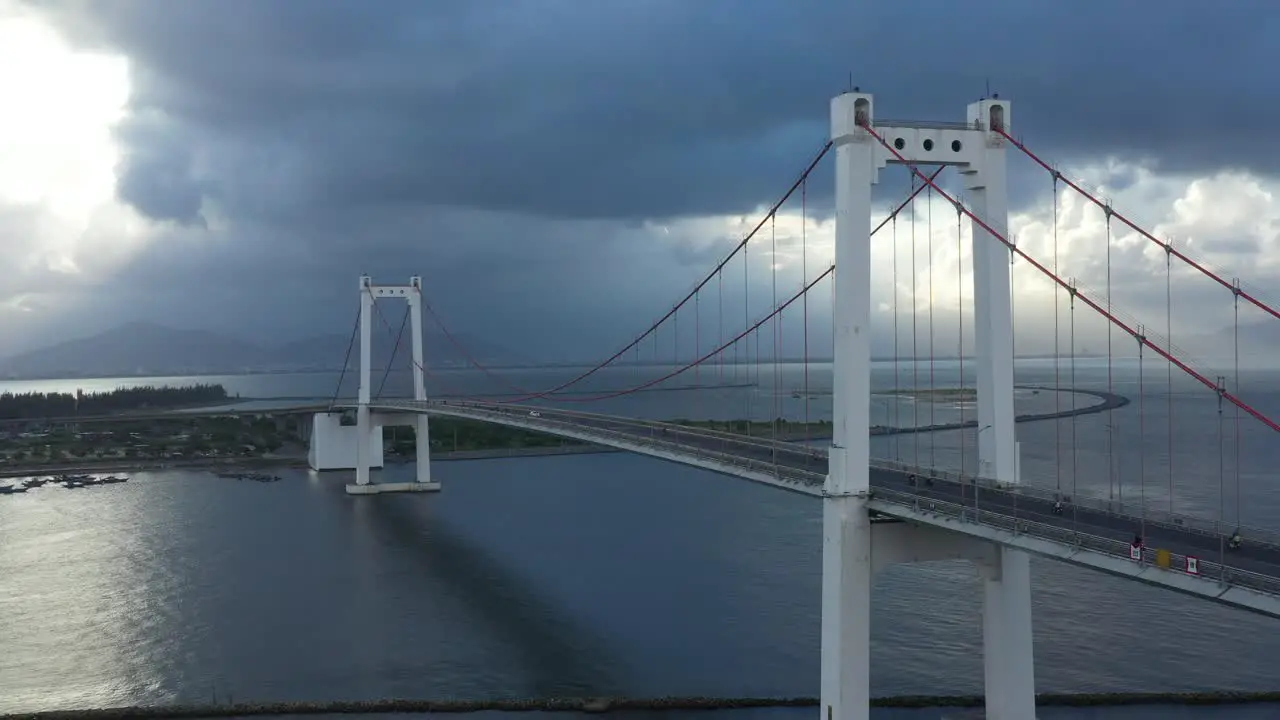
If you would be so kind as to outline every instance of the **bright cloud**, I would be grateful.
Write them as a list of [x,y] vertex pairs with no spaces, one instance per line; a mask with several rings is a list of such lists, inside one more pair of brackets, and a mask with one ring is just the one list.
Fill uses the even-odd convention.
[[13,329],[25,314],[57,306],[58,293],[101,281],[139,249],[149,233],[149,224],[127,207],[115,201],[116,166],[120,158],[111,128],[123,117],[129,97],[128,67],[124,58],[74,51],[44,22],[9,5],[0,11],[0,88],[6,99],[0,123],[0,258],[8,272],[0,293],[0,325]]
[[[1055,234],[1054,196],[1049,182],[1037,204],[1010,216],[1010,235],[1022,250],[1106,308],[1131,326],[1142,325],[1145,333],[1164,347],[1171,329],[1174,347],[1205,364],[1224,361],[1221,328],[1232,331],[1232,294],[1174,258],[1171,277],[1173,324],[1166,328],[1166,257],[1162,248],[1113,218],[1110,230],[1111,290],[1108,294],[1108,228],[1103,210],[1064,185],[1059,185]],[[1229,280],[1237,277],[1248,292],[1265,299],[1280,275],[1280,181],[1245,173],[1225,172],[1202,178],[1154,173],[1150,168],[1113,161],[1064,169],[1065,173],[1159,239],[1172,238],[1174,246]],[[967,218],[958,229],[951,205],[935,195],[931,209],[926,195],[880,231],[872,240],[872,285],[879,349],[892,342],[891,327],[895,307],[901,321],[911,316],[913,295],[916,313],[923,318],[932,303],[938,342],[946,332],[948,347],[954,347],[957,308],[972,314],[971,226]],[[765,291],[776,268],[784,300],[800,286],[802,265],[810,279],[824,271],[834,260],[834,220],[802,216],[798,208],[786,208],[759,232],[748,248],[755,293]],[[1061,348],[1066,351],[1070,329],[1070,294],[1020,257],[1014,264],[1015,311],[1021,352],[1041,353],[1053,351],[1052,319],[1057,308]],[[670,240],[695,247],[709,270],[768,210],[762,207],[754,214],[673,222],[663,232]],[[1076,304],[1077,352],[1103,352],[1107,324],[1081,301]],[[1117,330],[1112,338],[1116,354],[1133,355],[1132,341]],[[1242,307],[1241,323],[1260,320],[1260,312]],[[873,227],[888,217],[888,207],[873,212]],[[900,342],[910,343],[909,324],[900,322]],[[811,312],[829,318],[830,307],[811,306]],[[727,271],[741,277],[739,259]],[[919,342],[928,342],[921,325]]]
[[[356,273],[426,276],[438,304],[459,327],[564,358],[590,355],[665,311],[758,222],[761,212],[743,209],[773,198],[826,133],[826,103],[849,60],[848,9],[763,7],[750,19],[807,39],[740,57],[735,26],[701,4],[668,4],[648,15],[666,35],[657,54],[628,16],[536,13],[518,23],[491,23],[505,5],[391,4],[377,12],[349,0],[296,3],[146,2],[0,2],[0,82],[18,110],[0,118],[0,262],[10,273],[0,291],[0,321],[11,338],[40,327],[44,342],[137,318],[263,335],[340,332],[354,298],[344,294]],[[1254,76],[1207,67],[1193,51],[1181,72],[1151,74],[1128,60],[1134,36],[1159,45],[1149,12],[1115,16],[1113,26],[1143,29],[1067,65],[1013,29],[1026,18],[958,11],[935,24],[938,48],[957,32],[1000,56],[968,56],[967,68],[999,63],[1031,141],[1141,225],[1264,295],[1279,273],[1277,188],[1265,124],[1267,96]],[[1051,203],[1049,178],[1009,151],[1017,209],[1009,225],[1020,246],[1154,334],[1165,332],[1164,251],[1113,221],[1110,245],[1102,211],[1064,190]],[[955,314],[972,304],[968,225],[957,232],[954,210],[936,197],[931,208],[923,199],[875,238],[873,288],[880,348],[891,342],[892,315],[933,310],[938,331],[954,334]],[[751,243],[747,273],[736,259],[728,268],[734,280],[712,289],[738,320],[766,312],[775,276],[783,299],[832,263],[833,222],[827,214],[802,213],[798,196]],[[866,78],[901,117],[942,118],[974,98],[982,83],[961,68],[914,69],[910,52]],[[1231,319],[1230,294],[1173,265],[1174,341],[1215,349]],[[1071,322],[1065,297],[1020,260],[1014,270],[1020,352],[1051,349],[1054,308],[1063,329]],[[1202,131],[1207,117],[1169,116],[1152,132],[1153,110],[1180,99],[1190,70],[1213,72],[1230,103],[1204,104],[1245,141],[1225,148]],[[1061,7],[1048,22],[1066,37],[1094,41],[1098,26]],[[829,212],[832,176],[826,165],[808,181],[808,204]],[[905,51],[873,32],[857,44],[871,59]],[[1076,335],[1094,353],[1106,336],[1087,310]],[[830,327],[826,289],[808,304],[815,328]],[[1243,7],[1205,20],[1230,29],[1259,14]],[[1110,107],[1106,127],[1081,122],[1078,108]],[[902,169],[883,175],[882,188],[910,186]],[[751,308],[734,305],[744,282],[753,287]],[[64,35],[55,34],[25,11],[30,6]],[[601,46],[610,48],[607,73],[596,64]],[[422,67],[436,68],[439,82],[422,80]],[[1107,292],[1107,247],[1115,274]],[[1104,75],[1125,91],[1091,81]],[[1186,43],[1209,37],[1200,26]],[[13,318],[39,318],[19,329]]]

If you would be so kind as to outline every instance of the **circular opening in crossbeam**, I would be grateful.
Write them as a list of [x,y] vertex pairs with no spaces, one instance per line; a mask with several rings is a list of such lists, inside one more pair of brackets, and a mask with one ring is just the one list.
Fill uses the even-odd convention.
[[957,140],[953,140],[951,143],[951,148],[953,152],[958,152],[962,149],[962,145],[961,141]]
[[894,147],[899,150],[903,150],[905,146],[905,142],[903,138],[899,137],[894,140]]
[[934,143],[932,139],[925,139],[923,142],[923,147],[925,151],[930,151],[933,149]]

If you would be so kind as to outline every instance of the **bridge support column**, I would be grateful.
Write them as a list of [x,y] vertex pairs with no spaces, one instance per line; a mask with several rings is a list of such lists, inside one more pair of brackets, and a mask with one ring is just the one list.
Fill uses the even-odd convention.
[[[979,224],[971,221],[974,304],[975,349],[977,357],[978,455],[978,476],[1005,485],[1020,482],[1014,406],[1014,335],[1011,294],[1011,255],[1007,247]],[[1035,692],[1029,556],[1021,551],[1003,547],[998,568],[988,572],[984,580],[984,655],[987,717],[996,720],[1028,720],[1035,717]],[[1009,101],[992,98],[968,105],[968,120],[984,131],[985,146],[977,162],[961,169],[974,213],[992,229],[1006,237],[1008,224],[1005,139],[993,130],[1012,127]]]
[[360,365],[356,421],[357,433],[355,485],[359,487],[368,486],[371,482],[369,447],[372,431],[369,407],[371,374],[371,323],[374,307],[374,298],[371,292],[371,278],[363,275],[360,279],[359,345]]
[[[410,285],[413,290],[408,299],[412,329],[412,358],[413,366],[411,370],[413,376],[415,401],[423,402],[427,400],[422,330],[421,297],[421,277],[415,276],[410,279]],[[415,419],[415,446],[416,482],[424,484],[432,483],[431,473],[430,450],[429,416],[425,413],[418,413]]]
[[1031,629],[1030,580],[1029,555],[1021,551],[1003,547],[998,550],[999,564],[981,568],[984,590],[983,631],[986,717],[992,720],[1035,720],[1034,656]]
[[870,360],[871,256],[870,250],[871,188],[877,176],[871,138],[859,123],[871,121],[871,95],[852,92],[835,97],[831,103],[832,141],[836,151],[836,232],[834,294],[834,318],[833,437],[824,495],[821,666],[821,719],[826,720],[866,720],[869,715],[870,689],[870,613],[872,586],[871,527],[867,504],[869,487],[871,364]]
[[420,308],[421,296],[421,281],[419,277],[412,277],[408,286],[374,286],[369,276],[360,276],[361,307],[359,325],[360,359],[359,387],[357,409],[355,482],[346,486],[347,494],[362,495],[395,492],[418,492],[439,490],[439,484],[430,480],[429,439],[426,414],[416,414],[413,421],[418,455],[415,482],[372,483],[370,456],[375,445],[380,448],[383,423],[375,423],[370,411],[371,393],[371,333],[375,299],[382,297],[393,297],[406,300],[409,304],[412,323],[413,372],[415,400],[426,401],[423,367],[422,329]]

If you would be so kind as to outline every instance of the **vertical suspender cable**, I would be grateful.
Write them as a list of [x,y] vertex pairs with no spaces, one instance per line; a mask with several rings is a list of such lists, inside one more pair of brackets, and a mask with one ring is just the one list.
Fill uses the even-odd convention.
[[[1239,310],[1240,288],[1239,278],[1233,280],[1233,320],[1234,392],[1238,398],[1240,395],[1239,337]],[[1238,405],[1234,409],[1235,481],[1236,505],[1236,517],[1235,524],[1238,529],[1244,524],[1241,515],[1241,494],[1240,445],[1240,409]]]
[[755,386],[758,390],[760,386],[760,333],[763,329],[756,328],[754,333],[755,339]]
[[[955,207],[957,214],[957,280],[958,360],[958,399],[959,421],[962,425],[965,421],[964,412],[966,401],[964,390],[965,386],[964,367],[964,326],[963,317],[964,313],[963,292],[963,233],[962,226],[963,208],[957,200]],[[966,467],[966,441],[963,427],[958,432],[960,440],[960,475],[963,479]]]
[[920,395],[917,308],[918,283],[916,230],[917,220],[915,193],[915,177],[912,173],[912,184],[913,198],[911,206],[911,281],[912,341],[911,345],[912,361],[912,375],[913,385],[912,389],[913,427],[917,429],[911,433],[914,450],[913,466],[920,468],[920,454],[919,411],[921,399]]
[[673,329],[673,364],[676,368],[680,366],[679,345],[680,338],[678,321],[680,309],[678,306],[672,315]]
[[[694,294],[695,331],[693,360],[698,361],[702,356],[700,338],[701,315],[700,300],[701,289],[697,289]],[[693,401],[695,420],[700,420],[700,406],[701,390],[700,375],[701,361],[694,365],[694,382]]]
[[[1061,410],[1060,359],[1060,296],[1058,283],[1053,282],[1054,296],[1054,390],[1055,414],[1059,414]],[[1059,175],[1056,170],[1053,175],[1053,274],[1055,278],[1060,277],[1058,233],[1059,219]],[[1058,496],[1062,495],[1061,470],[1062,459],[1061,438],[1061,419],[1054,419],[1055,439],[1055,485]]]
[[1225,387],[1225,378],[1219,375],[1218,380],[1219,389],[1217,395],[1218,438],[1219,462],[1219,502],[1217,532],[1219,537],[1220,551],[1219,565],[1225,575],[1225,533],[1223,529],[1225,494],[1224,488],[1225,482],[1225,443],[1222,399],[1223,395],[1222,391]]
[[[808,317],[808,291],[805,291],[802,300],[803,328],[802,335],[804,362],[803,377],[805,440],[807,446],[811,440],[810,430],[809,356]],[[802,273],[801,287],[806,288],[808,282],[807,265],[807,177],[801,184],[801,200],[802,208],[801,225],[802,247]]]
[[[929,338],[928,342],[929,362],[929,423],[931,427],[936,425],[936,416],[937,396],[935,380],[934,315],[934,291],[933,282],[932,203],[933,187],[929,185],[927,191],[927,236],[928,259],[926,264],[928,275],[928,330]],[[929,458],[928,467],[932,470],[936,468],[936,433],[931,431],[928,435],[929,445]]]
[[[1123,489],[1122,480],[1117,473],[1115,454],[1115,418],[1113,413],[1108,413],[1106,428],[1107,432],[1107,450],[1109,498],[1113,501],[1118,499],[1121,507],[1123,507]],[[1106,292],[1107,314],[1112,313],[1111,260],[1112,251],[1111,222],[1111,211],[1109,205],[1104,209],[1106,232]],[[1109,394],[1114,394],[1113,363],[1113,336],[1114,328],[1109,321],[1106,325],[1107,335],[1107,390]]]
[[[747,433],[750,437],[753,419],[753,401],[757,388],[752,382],[750,359],[752,338],[749,336],[740,343],[743,349],[743,370],[745,377],[743,381],[746,385],[744,396]],[[751,327],[749,316],[750,307],[748,246],[743,246],[743,286],[744,290],[743,303],[744,330]]]
[[[891,412],[890,424],[897,428],[901,426],[899,409],[902,392],[899,367],[900,355],[899,349],[900,343],[898,296],[898,250],[899,246],[897,228],[898,211],[892,214],[892,242],[893,246],[892,261],[892,283],[891,287],[893,322],[893,359],[894,391],[889,399]],[[895,432],[890,439],[892,446],[894,461],[901,461],[899,433]]]
[[[1010,291],[1010,319],[1012,328],[1010,349],[1014,368],[1014,375],[1016,384],[1017,336],[1016,305],[1017,294],[1015,289],[1016,263],[1017,254],[1010,249],[1009,255]],[[1015,482],[1021,483],[1020,468],[1021,457],[1015,457]],[[1014,517],[1018,518],[1018,493],[1014,492],[1012,496],[1013,512]],[[1017,413],[1015,408],[1015,453],[1018,452],[1017,448],[1016,433]]]
[[[772,366],[774,402],[773,407],[772,429],[774,441],[778,439],[780,415],[780,374],[779,339],[781,314],[775,315],[770,323],[773,333],[773,361]],[[777,267],[778,263],[776,239],[776,214],[771,217],[771,243],[772,297],[771,312],[778,309],[777,290]],[[776,450],[774,456],[776,464]]]
[[[717,323],[717,347],[724,348],[724,332],[723,315],[724,311],[723,298],[723,267],[717,270],[718,298]],[[724,353],[723,349],[717,355],[718,379],[718,384],[724,385],[724,373],[723,369],[724,359]]]
[[[1174,516],[1174,497],[1175,493],[1174,484],[1174,416],[1172,382],[1173,372],[1173,365],[1171,361],[1166,361],[1167,373],[1166,395],[1167,399],[1167,427],[1168,437],[1167,460],[1169,504],[1169,515]],[[1172,241],[1166,244],[1166,336],[1165,340],[1169,348],[1173,350],[1172,335],[1171,289],[1171,277]]]
[[1073,515],[1073,526],[1078,534],[1078,512],[1077,487],[1078,471],[1077,418],[1076,409],[1077,397],[1076,390],[1075,333],[1075,323],[1074,319],[1076,290],[1074,280],[1068,290],[1069,300],[1069,331],[1070,353],[1070,377],[1072,393],[1071,442],[1072,463],[1071,468],[1071,503]]
[[1139,334],[1138,345],[1139,390],[1139,435],[1138,444],[1140,495],[1140,537],[1145,538],[1145,416],[1144,343],[1141,335],[1145,332],[1140,324],[1137,330]]

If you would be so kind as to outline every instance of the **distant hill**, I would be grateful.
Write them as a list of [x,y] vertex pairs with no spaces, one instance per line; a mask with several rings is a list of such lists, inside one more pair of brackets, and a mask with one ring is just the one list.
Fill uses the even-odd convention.
[[[155,324],[132,322],[89,337],[70,340],[0,359],[0,378],[47,378],[206,374],[341,369],[350,338],[348,334],[324,335],[268,346],[210,331],[178,329]],[[531,364],[529,359],[498,345],[455,333],[456,340],[481,363],[494,366]],[[424,337],[424,349],[429,364],[439,367],[463,367],[468,361],[442,334],[429,332]],[[373,340],[373,367],[385,367],[394,342],[383,329],[376,329]],[[411,351],[408,331],[396,355],[395,366],[408,368]],[[351,368],[358,364],[358,346],[352,349]]]

